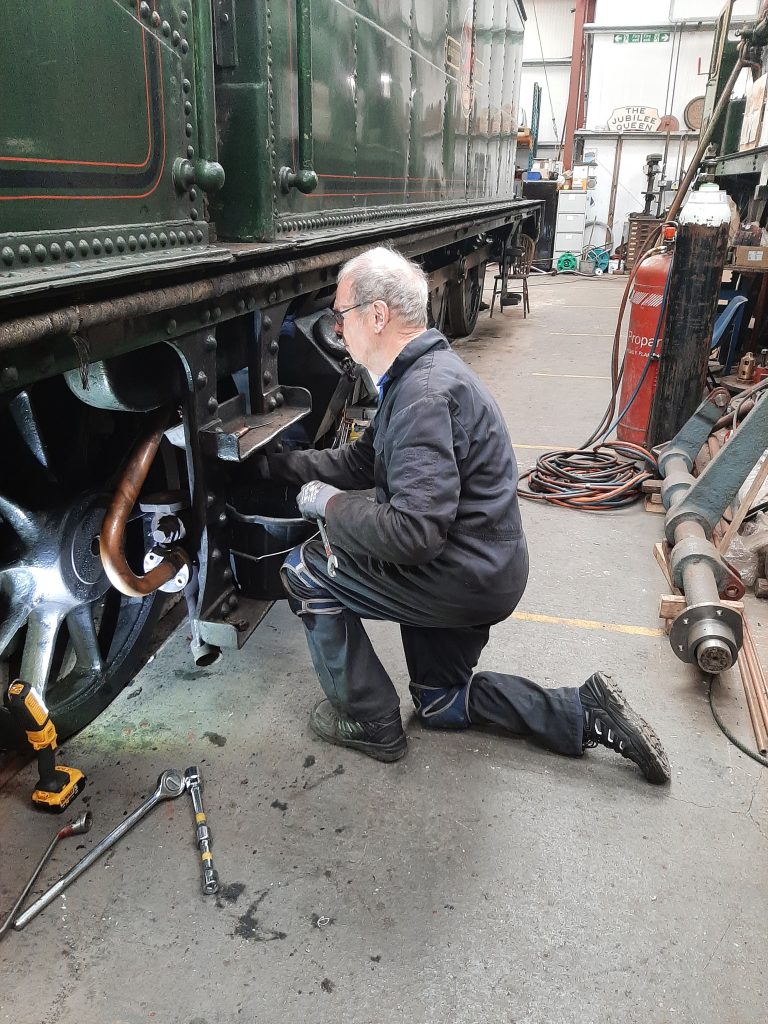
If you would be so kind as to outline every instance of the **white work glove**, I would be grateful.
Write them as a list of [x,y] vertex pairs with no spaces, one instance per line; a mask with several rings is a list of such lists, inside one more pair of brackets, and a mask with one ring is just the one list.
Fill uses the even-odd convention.
[[326,508],[329,499],[335,495],[343,492],[334,486],[316,480],[306,483],[301,489],[297,498],[297,505],[302,516],[307,519],[314,519],[325,518]]

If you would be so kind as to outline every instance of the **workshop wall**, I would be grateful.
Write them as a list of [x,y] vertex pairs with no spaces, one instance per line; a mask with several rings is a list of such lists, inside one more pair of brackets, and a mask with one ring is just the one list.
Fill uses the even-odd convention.
[[[686,124],[686,107],[697,98],[704,98],[714,37],[713,21],[723,4],[718,0],[652,0],[640,6],[598,0],[593,27],[587,32],[590,57],[585,124],[578,132],[585,151],[596,154],[595,187],[591,189],[587,220],[605,223],[610,219],[611,193],[615,187],[612,218],[613,242],[618,243],[624,235],[629,213],[643,210],[646,178],[642,168],[649,153],[663,154],[663,177],[673,188],[695,147],[698,131],[694,120]],[[637,118],[628,132],[618,118],[631,116],[634,108]],[[745,18],[756,4],[753,0],[738,0]],[[596,228],[591,241],[601,243],[605,232]],[[616,154],[620,134],[622,139],[618,164]]]
[[685,129],[684,112],[688,103],[695,97],[704,95],[715,31],[709,28],[691,32],[659,31],[642,33],[644,37],[653,37],[649,42],[633,42],[627,41],[641,33],[617,32],[610,31],[593,35],[592,62],[587,99],[585,127],[594,130],[606,130],[613,111],[622,107],[638,105],[656,109],[660,116],[668,114],[676,118],[681,129]]
[[561,140],[568,97],[574,17],[574,8],[571,0],[537,0],[526,6],[528,17],[524,36],[520,104],[526,115],[526,122],[530,125],[534,83],[538,83],[543,90],[542,95],[537,155],[541,159],[556,158]]

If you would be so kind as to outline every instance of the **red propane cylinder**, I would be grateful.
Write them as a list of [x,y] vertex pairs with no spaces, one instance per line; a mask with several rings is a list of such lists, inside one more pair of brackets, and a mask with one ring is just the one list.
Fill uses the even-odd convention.
[[653,363],[649,369],[632,404],[622,418],[617,429],[619,439],[645,445],[652,402],[656,386],[661,346],[665,323],[659,328],[659,319],[665,287],[672,263],[672,249],[646,259],[637,270],[630,299],[631,307],[619,409],[623,410],[634,394],[648,361],[658,328],[659,339],[653,352]]

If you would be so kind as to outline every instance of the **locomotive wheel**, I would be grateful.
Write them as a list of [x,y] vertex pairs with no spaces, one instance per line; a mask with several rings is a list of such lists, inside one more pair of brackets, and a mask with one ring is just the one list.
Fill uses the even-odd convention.
[[453,283],[448,289],[447,304],[447,334],[453,338],[461,338],[470,335],[475,329],[480,309],[482,298],[486,264],[470,268],[462,281]]
[[[5,433],[5,419],[0,426],[0,434],[18,451],[25,449],[41,463],[52,500],[44,509],[30,509],[12,494],[15,474],[0,478],[0,677],[4,687],[16,677],[33,684],[43,695],[61,740],[88,725],[124,688],[147,658],[150,634],[161,609],[161,594],[138,599],[125,597],[109,585],[100,560],[98,538],[109,495],[91,488],[66,496],[28,395],[23,394],[26,416],[12,416],[17,429],[15,438]],[[131,563],[140,565],[143,554],[143,520],[131,521],[126,538],[126,552]],[[0,709],[0,748],[26,747],[4,705]],[[71,475],[84,476],[82,465]],[[80,414],[87,423],[87,409]]]

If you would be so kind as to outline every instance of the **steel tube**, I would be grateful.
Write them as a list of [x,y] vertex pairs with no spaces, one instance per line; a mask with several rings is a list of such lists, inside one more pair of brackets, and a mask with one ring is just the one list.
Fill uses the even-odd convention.
[[683,580],[686,599],[689,604],[719,603],[720,599],[718,590],[712,570],[708,565],[698,562],[690,562],[683,568]]
[[583,71],[584,53],[584,26],[587,20],[587,0],[576,0],[572,44],[572,56],[568,100],[563,133],[564,137],[564,145],[563,162],[565,170],[570,170],[573,166],[574,133],[576,129],[579,109],[579,97]]
[[303,193],[308,194],[316,189],[319,180],[314,168],[313,139],[312,53],[311,0],[295,0],[296,22],[296,45],[298,65],[297,78],[298,128],[298,170],[287,167],[280,168],[279,175],[282,192],[288,192],[294,187]]
[[152,593],[171,580],[182,568],[190,566],[190,559],[181,548],[173,548],[169,550],[165,559],[142,577],[137,576],[130,567],[124,554],[125,532],[126,526],[158,449],[167,425],[167,414],[163,415],[149,435],[142,441],[138,443],[118,484],[104,519],[99,540],[101,560],[109,580],[118,591],[130,597],[142,597]]
[[214,57],[211,0],[192,0],[192,11],[194,39],[195,94],[198,153],[192,162],[195,183],[204,191],[210,193],[219,190],[224,184],[224,170],[217,160],[217,138],[213,75]]
[[86,833],[90,830],[92,823],[91,811],[87,811],[76,819],[59,830],[55,835],[35,868],[33,872],[0,928],[0,940],[14,923],[16,913],[22,905],[28,894],[59,843],[62,839]]
[[768,749],[768,737],[761,713],[757,704],[754,684],[748,662],[742,648],[737,659],[749,714],[757,747],[759,753],[765,754]]
[[[754,408],[755,402],[753,399],[748,399],[741,402],[737,410],[726,414],[716,421],[712,430],[716,431],[723,428],[732,426],[736,417],[742,419]],[[716,439],[714,439],[717,446],[717,450],[720,451],[720,446]]]
[[311,0],[296,0],[297,27],[298,91],[299,162],[301,170],[311,172],[316,184],[317,180],[313,165],[313,119],[312,96],[312,53]]
[[725,110],[738,77],[742,70],[749,63],[745,57],[746,44],[742,42],[739,48],[739,57],[725,85],[707,126],[701,137],[698,145],[683,179],[679,186],[667,215],[667,220],[671,221],[675,219],[698,170],[699,166],[713,135],[719,119]]
[[764,725],[768,730],[768,698],[766,694],[765,679],[749,629],[745,622],[743,651],[749,666],[754,686],[755,699]]
[[612,174],[607,222],[609,229],[613,232],[614,215],[620,170],[623,146],[623,135],[619,134],[616,140],[616,144],[613,169]]

